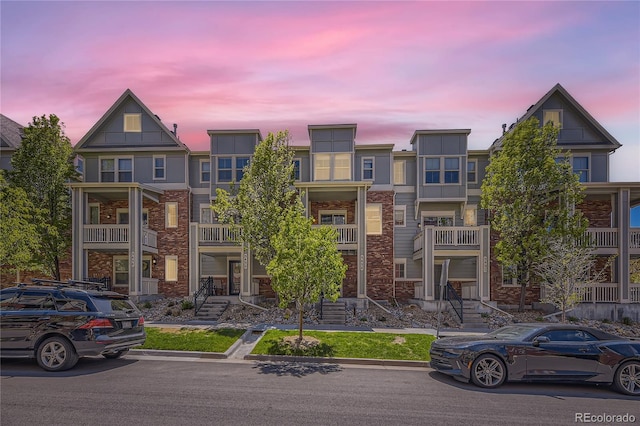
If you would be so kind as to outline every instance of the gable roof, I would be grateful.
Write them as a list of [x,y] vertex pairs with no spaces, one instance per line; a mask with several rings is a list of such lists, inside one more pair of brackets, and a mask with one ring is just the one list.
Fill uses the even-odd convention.
[[0,114],[0,144],[3,148],[16,149],[21,145],[22,139],[24,134],[23,131],[24,126],[23,126],[7,117],[4,115]]
[[[548,99],[557,94],[565,100],[581,114],[596,130],[600,132],[611,145],[611,152],[622,146],[591,114],[574,99],[560,83],[558,83],[550,90],[535,104],[531,106],[523,116],[517,119],[516,123],[526,120],[533,116],[543,105]],[[515,123],[509,127],[509,129],[502,136],[494,141],[490,148],[490,152],[501,148],[504,135],[512,129]]]
[[118,99],[107,111],[82,138],[75,146],[75,150],[82,150],[84,144],[92,138],[97,130],[110,119],[115,112],[121,106],[130,98],[142,108],[142,109],[176,144],[178,146],[189,152],[190,152],[189,148],[178,139],[161,121],[158,116],[153,113],[130,89],[126,89],[122,95]]

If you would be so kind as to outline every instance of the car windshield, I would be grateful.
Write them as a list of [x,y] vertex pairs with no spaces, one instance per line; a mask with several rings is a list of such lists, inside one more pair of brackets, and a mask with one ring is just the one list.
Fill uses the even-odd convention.
[[486,336],[490,338],[505,340],[522,340],[526,337],[533,333],[536,329],[530,326],[516,325],[509,325],[511,326],[506,326],[489,333]]

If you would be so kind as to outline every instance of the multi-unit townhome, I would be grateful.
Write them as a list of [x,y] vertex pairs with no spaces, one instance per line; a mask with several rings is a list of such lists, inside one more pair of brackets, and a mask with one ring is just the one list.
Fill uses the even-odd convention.
[[[426,309],[435,309],[444,264],[452,290],[469,303],[516,306],[521,293],[516,271],[503,269],[491,253],[496,238],[488,223],[488,213],[480,207],[481,185],[491,154],[501,148],[502,135],[485,150],[468,150],[469,129],[441,129],[415,130],[407,150],[394,150],[394,144],[357,143],[357,124],[320,124],[308,126],[309,142],[294,145],[295,185],[301,191],[307,215],[314,218],[316,226],[329,225],[339,230],[338,246],[349,269],[341,287],[341,297],[361,305],[370,300],[412,301]],[[82,180],[71,184],[73,211],[72,277],[76,279],[108,277],[114,289],[140,298],[152,295],[185,296],[196,293],[205,279],[215,282],[216,296],[236,296],[252,302],[274,297],[265,269],[233,237],[229,226],[218,223],[210,207],[218,188],[228,189],[240,179],[262,137],[258,129],[207,130],[210,142],[209,151],[193,152],[179,140],[175,124],[172,130],[128,89],[75,146]],[[603,266],[612,254],[616,258],[607,272],[607,282],[590,286],[583,294],[583,305],[609,309],[639,310],[640,283],[632,283],[629,264],[640,257],[640,228],[631,228],[631,208],[640,205],[640,182],[609,182],[609,157],[620,145],[562,86],[556,85],[518,120],[535,116],[543,123],[551,121],[559,127],[559,148],[572,154],[573,169],[585,186],[587,197],[579,207],[591,222],[588,231]],[[3,124],[2,168],[10,167],[6,159],[17,142],[6,145]],[[540,287],[527,288],[526,304],[540,301]],[[511,129],[503,125],[503,135]]]

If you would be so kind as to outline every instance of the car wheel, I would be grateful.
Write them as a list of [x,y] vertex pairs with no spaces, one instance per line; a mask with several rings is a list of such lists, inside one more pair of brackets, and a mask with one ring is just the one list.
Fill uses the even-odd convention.
[[40,367],[48,371],[63,371],[71,368],[78,362],[78,357],[72,344],[66,339],[62,337],[52,337],[43,341],[39,346],[37,350],[37,361]]
[[615,373],[614,382],[615,388],[620,392],[627,395],[640,396],[640,361],[629,361],[622,364]]
[[105,353],[101,354],[104,355],[102,356],[108,359],[115,359],[119,358],[125,354],[129,351],[129,349],[125,349],[115,352]]
[[484,354],[475,359],[472,365],[471,372],[471,378],[473,383],[479,387],[488,388],[495,388],[503,384],[506,380],[507,372],[505,365],[498,357],[490,354]]

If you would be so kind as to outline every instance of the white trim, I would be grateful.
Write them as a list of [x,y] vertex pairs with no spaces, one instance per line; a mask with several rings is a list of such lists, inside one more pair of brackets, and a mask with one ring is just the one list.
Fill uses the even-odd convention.
[[[212,209],[211,208],[211,203],[200,203],[198,212],[199,216],[198,219],[200,224],[210,224],[214,223],[213,219],[214,217],[214,213]],[[209,222],[205,222],[201,219],[203,219],[202,211],[207,208],[210,212],[210,220]]]
[[124,224],[126,223],[122,223],[120,220],[120,214],[125,213],[127,214],[127,222],[126,224],[130,224],[131,223],[131,219],[129,215],[129,209],[127,208],[117,208],[116,211],[116,224]]
[[549,108],[551,109],[543,109],[542,112],[542,123],[543,127],[546,124],[545,119],[545,113],[550,112],[555,112],[559,113],[559,121],[561,122],[557,123],[553,122],[554,126],[558,129],[562,129],[563,127],[563,109],[553,108]]
[[[100,203],[96,202],[94,203],[88,203],[88,220],[88,224],[100,224],[100,216],[101,208]],[[92,223],[91,220],[91,211],[92,207],[97,207],[98,214],[97,219],[98,219],[97,223]]]
[[[462,185],[462,164],[464,161],[465,172],[466,174],[466,162],[463,160],[467,157],[461,154],[457,155],[453,154],[454,155],[423,155],[419,157],[422,158],[422,173],[419,181],[422,183],[422,186],[431,186],[438,185],[443,186]],[[426,171],[427,159],[439,159],[439,182],[435,183],[426,183]],[[447,170],[446,167],[446,160],[458,158],[458,182],[453,182],[445,183],[445,176],[447,171],[455,171],[455,169]],[[435,169],[430,169],[429,172],[435,172]]]
[[[347,210],[345,209],[338,209],[334,210],[328,209],[318,210],[318,225],[322,225],[321,219],[322,215],[340,216],[344,216],[344,224],[348,224],[348,219]],[[333,222],[333,217],[332,220],[332,225],[336,225]]]
[[294,181],[297,182],[301,182],[302,180],[302,158],[300,157],[295,157],[291,160],[294,164],[294,173],[295,171],[295,162],[298,162],[299,167],[298,168],[298,173],[299,175],[297,179],[296,179],[294,174]]
[[517,279],[517,266],[514,266],[516,272],[514,277],[511,278],[511,284],[505,284],[504,277],[504,265],[500,265],[500,283],[502,287],[516,287],[520,286]]

